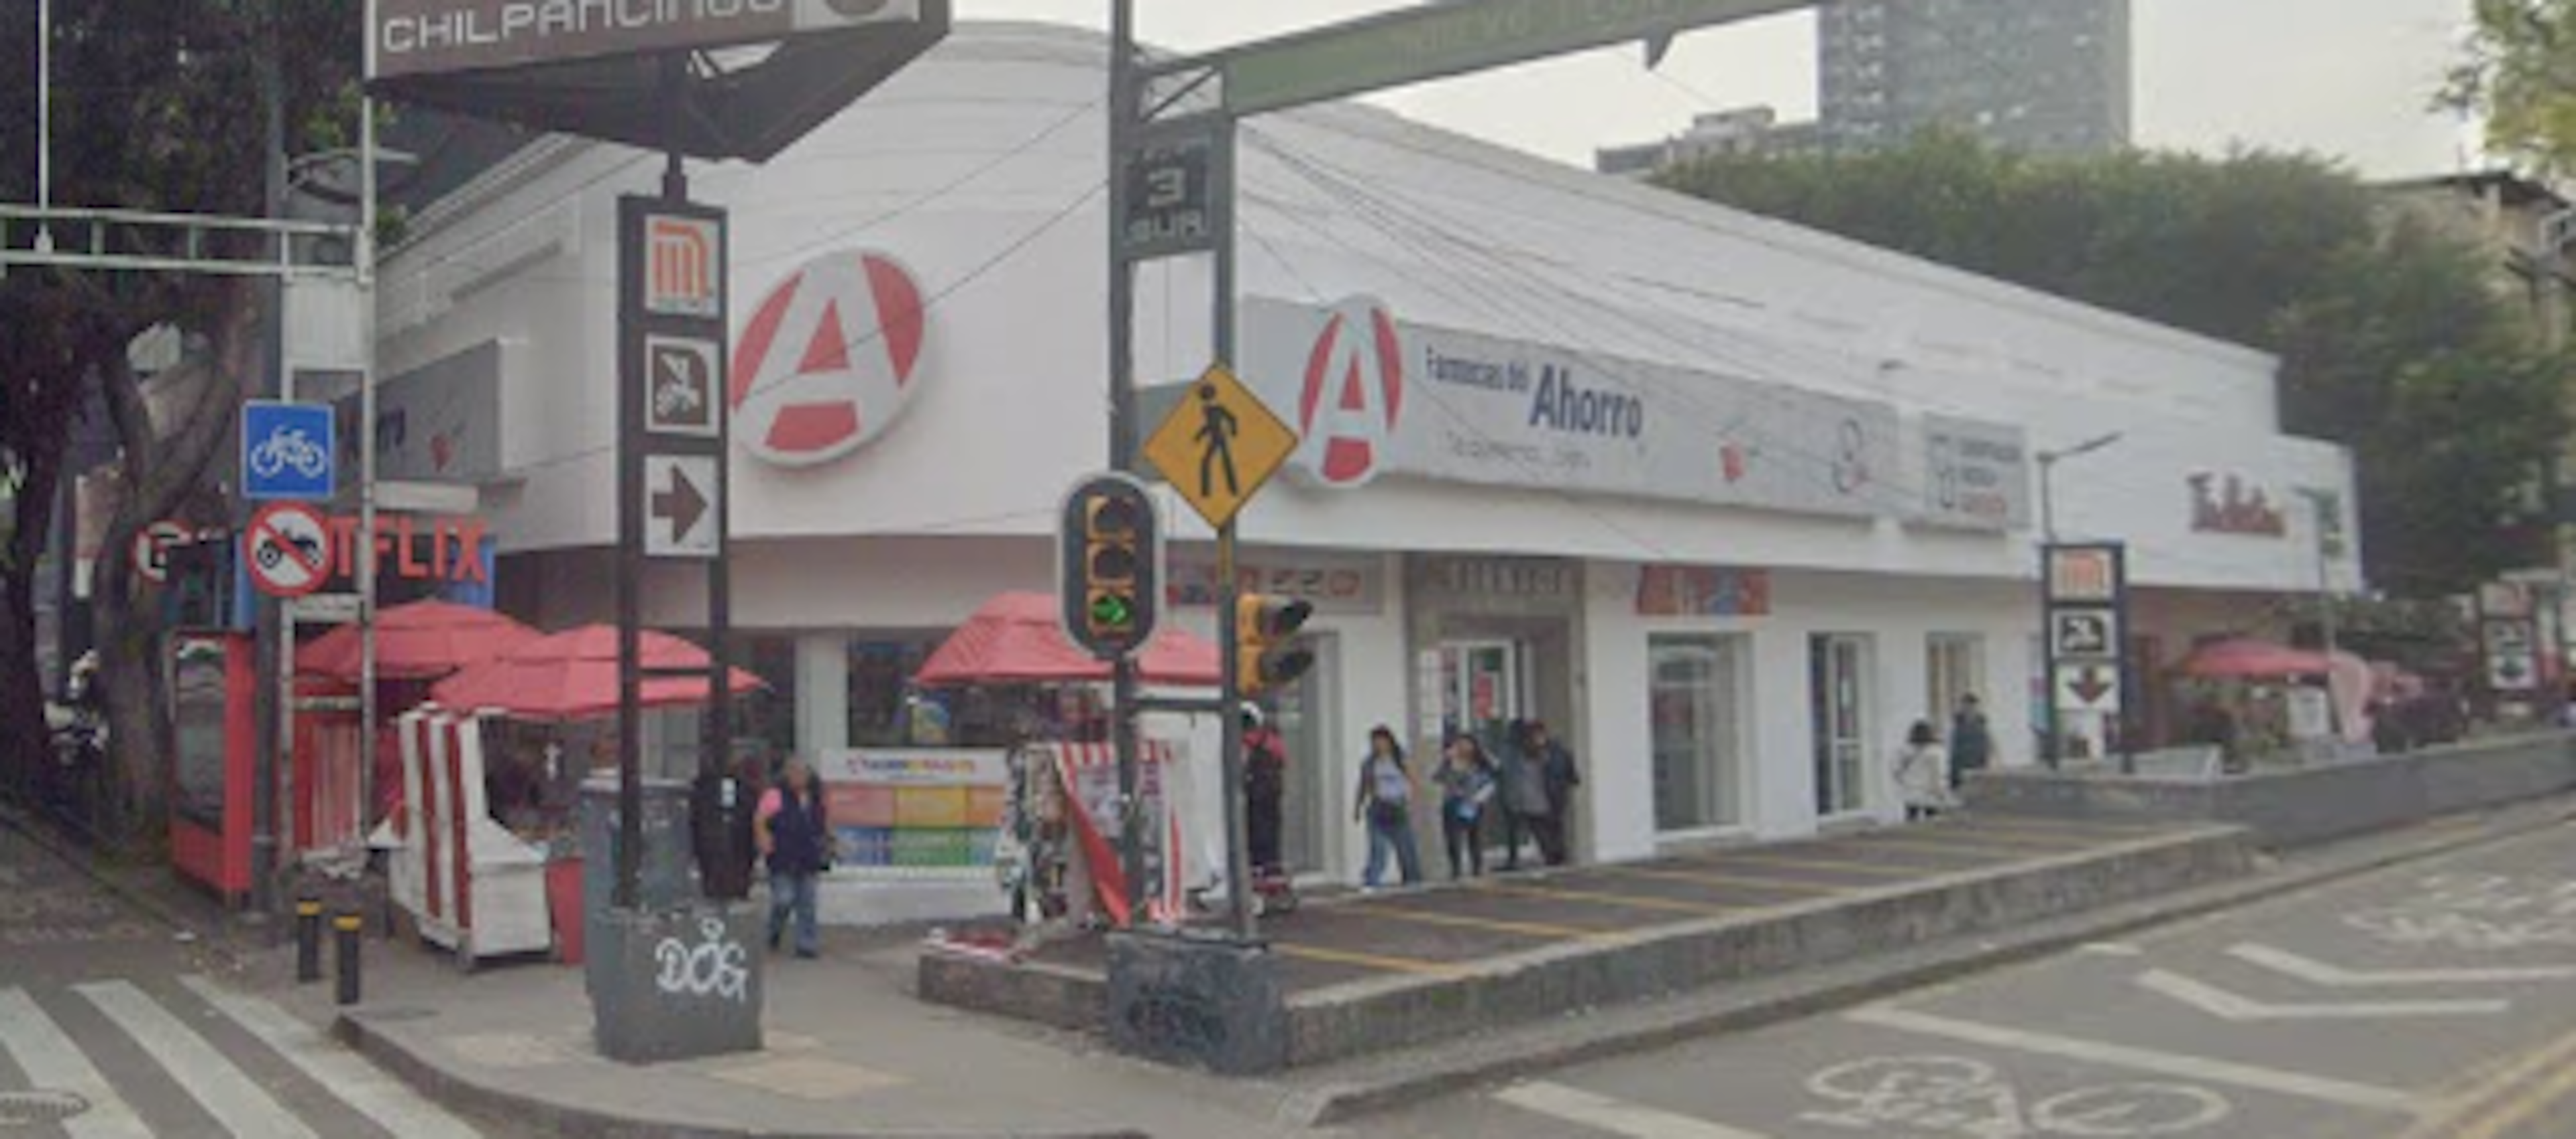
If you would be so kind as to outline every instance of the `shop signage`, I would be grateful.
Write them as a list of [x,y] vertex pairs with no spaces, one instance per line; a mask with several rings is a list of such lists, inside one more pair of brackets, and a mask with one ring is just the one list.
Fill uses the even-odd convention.
[[2061,606],[2052,610],[2050,615],[2051,645],[2060,659],[2116,657],[2119,643],[2117,611],[2110,607],[2079,607]]
[[990,864],[1010,776],[1006,753],[997,749],[825,749],[816,759],[815,770],[825,789],[827,811],[845,852],[844,864],[858,870],[887,867],[958,868]]
[[1241,370],[1270,405],[1286,409],[1303,438],[1290,469],[1327,488],[1350,489],[1387,474],[1470,483],[1634,496],[1852,516],[1913,512],[1898,488],[1899,421],[1893,407],[1715,374],[1402,321],[1383,303],[1358,297],[1330,310],[1254,297],[1243,304]]
[[693,50],[921,19],[919,0],[376,0],[373,40],[376,75],[381,78],[514,67],[623,54]]
[[1768,616],[1771,611],[1771,580],[1767,570],[1693,566],[1651,565],[1641,568],[1634,610],[1639,616]]
[[2288,534],[2284,512],[2271,500],[2265,490],[2235,474],[2221,474],[2203,471],[2190,474],[2187,479],[2191,497],[2191,528],[2197,532],[2279,538]]
[[927,329],[927,312],[914,277],[902,264],[883,254],[845,249],[815,257],[773,286],[754,309],[735,350],[727,397],[736,419],[734,437],[740,446],[764,461],[787,468],[813,466],[848,455],[876,438],[901,417],[914,395]]
[[[1384,612],[1385,578],[1382,559],[1293,552],[1242,552],[1237,557],[1237,581],[1240,592],[1278,595],[1309,602],[1319,614],[1374,615]],[[1212,551],[1202,549],[1168,554],[1166,597],[1170,605],[1208,608],[1219,604],[1221,583]]]
[[[499,341],[486,341],[379,384],[375,430],[379,479],[476,484],[500,474],[501,433],[500,386],[504,347]],[[355,468],[358,401],[354,393],[339,402],[340,418],[350,426],[341,442],[343,465]]]
[[[331,580],[355,577],[359,566],[360,519],[355,516],[326,516],[310,505],[289,503],[263,510],[244,532],[243,545],[253,583],[271,596],[300,596],[320,589]],[[405,515],[378,514],[373,539],[378,570],[404,579],[489,585],[491,568],[484,521],[470,517],[416,519]]]
[[1535,559],[1434,557],[1423,560],[1424,583],[1437,593],[1460,596],[1558,599],[1575,597],[1578,593],[1580,568],[1574,563]]
[[1926,468],[1922,519],[1929,525],[2005,531],[2028,525],[2030,517],[2028,449],[2023,431],[2010,425],[1927,414],[1921,425]]

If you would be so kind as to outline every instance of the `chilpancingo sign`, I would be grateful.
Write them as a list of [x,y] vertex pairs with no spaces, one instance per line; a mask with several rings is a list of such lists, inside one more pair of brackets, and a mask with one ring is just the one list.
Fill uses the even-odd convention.
[[920,19],[921,0],[379,0],[374,35],[377,77],[388,78],[522,66],[622,54],[714,47]]

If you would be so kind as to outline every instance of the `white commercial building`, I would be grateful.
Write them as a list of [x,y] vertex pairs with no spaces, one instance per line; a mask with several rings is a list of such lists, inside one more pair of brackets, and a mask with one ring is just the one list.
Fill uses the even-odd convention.
[[[2263,355],[1423,127],[1373,108],[1339,106],[1246,122],[1241,153],[1241,375],[1307,437],[1290,468],[1244,515],[1247,576],[1316,601],[1319,668],[1280,708],[1294,747],[1290,849],[1309,867],[1354,877],[1364,851],[1347,809],[1364,735],[1384,723],[1418,746],[1450,727],[1543,717],[1583,762],[1576,845],[1586,859],[1641,858],[1669,841],[1801,835],[1839,821],[1900,816],[1886,767],[1908,724],[1984,693],[2004,762],[2029,762],[2038,681],[2037,454],[2117,430],[2118,443],[2057,467],[2054,516],[2060,536],[2126,540],[2136,595],[2125,640],[2149,662],[2171,661],[2199,633],[2249,623],[2284,595],[2358,586],[2347,454],[2279,432],[2273,361]],[[803,751],[908,742],[907,672],[944,633],[998,592],[1052,589],[1056,509],[1071,482],[1106,465],[1104,43],[1087,31],[968,24],[922,62],[766,166],[694,168],[694,196],[732,211],[734,620],[782,710],[754,728]],[[612,615],[617,196],[655,192],[660,160],[623,147],[548,139],[424,213],[386,268],[380,319],[393,473],[478,482],[499,548],[502,605],[550,628]],[[1179,382],[1209,363],[1206,269],[1186,260],[1148,271],[1139,302],[1141,382]],[[1211,559],[1195,519],[1175,503],[1172,576],[1181,618],[1207,628]],[[673,568],[654,577],[646,620],[683,632],[702,625],[695,577]]]

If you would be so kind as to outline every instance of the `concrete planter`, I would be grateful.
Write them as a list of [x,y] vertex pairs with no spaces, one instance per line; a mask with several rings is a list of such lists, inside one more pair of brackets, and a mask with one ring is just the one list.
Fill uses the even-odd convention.
[[2146,774],[2126,776],[2106,771],[2020,769],[1980,772],[1967,783],[1966,798],[1971,811],[2076,819],[2133,819],[2246,826],[2266,848],[2290,848],[2343,838],[2443,815],[2510,804],[2576,788],[2576,735],[2553,732],[2465,743],[2417,752],[2207,778]]

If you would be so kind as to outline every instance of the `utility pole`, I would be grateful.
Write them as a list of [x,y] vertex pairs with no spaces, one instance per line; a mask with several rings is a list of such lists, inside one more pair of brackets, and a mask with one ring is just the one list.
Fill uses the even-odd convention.
[[[1132,146],[1138,108],[1134,0],[1112,0],[1110,58],[1109,63],[1108,142],[1111,165],[1108,177],[1106,246],[1110,275],[1108,306],[1109,463],[1112,470],[1129,474],[1136,470],[1139,432],[1136,417],[1133,348],[1135,267],[1122,248],[1119,229],[1126,212],[1128,194],[1122,165]],[[1142,913],[1146,891],[1140,761],[1137,728],[1138,671],[1132,654],[1121,654],[1112,662],[1112,734],[1118,767],[1123,865],[1131,923]],[[1177,857],[1178,851],[1165,851],[1165,858]]]
[[[266,916],[274,901],[273,886],[278,867],[277,831],[292,714],[293,691],[287,618],[282,604],[256,606],[255,672],[268,682],[269,699],[256,701],[257,744],[254,750],[251,911]],[[261,53],[257,71],[264,118],[263,154],[264,180],[263,218],[273,223],[283,218],[287,186],[287,147],[280,36],[281,0],[271,0],[265,7]],[[263,394],[292,400],[293,386],[284,339],[284,279],[272,276],[263,287],[265,364],[259,385]],[[272,235],[274,261],[282,266],[290,261],[290,237],[281,232]]]

